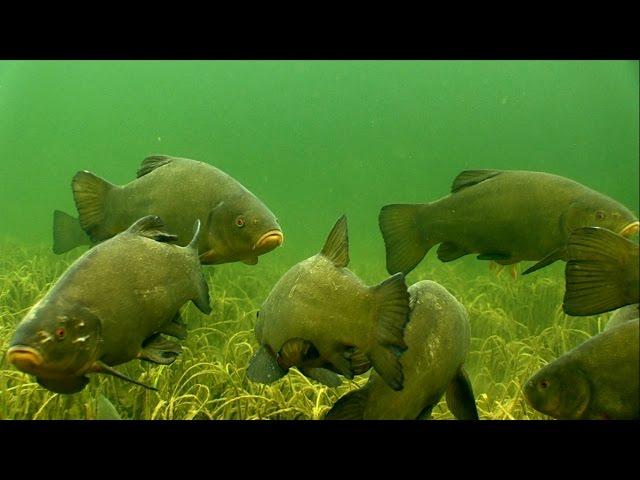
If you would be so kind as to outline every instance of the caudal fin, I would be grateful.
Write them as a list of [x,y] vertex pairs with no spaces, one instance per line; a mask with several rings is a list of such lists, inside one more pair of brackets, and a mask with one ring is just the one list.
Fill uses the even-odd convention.
[[367,354],[374,368],[391,388],[398,390],[402,390],[404,377],[400,357],[407,347],[404,341],[404,332],[409,316],[409,295],[403,274],[398,273],[372,288],[377,304],[377,323],[375,331],[375,343]]
[[103,240],[105,233],[101,231],[105,220],[105,216],[106,200],[109,194],[116,186],[97,176],[87,171],[79,171],[74,176],[72,182],[72,186],[74,198],[79,215],[80,224],[83,230],[88,233],[93,241]]
[[[579,316],[595,315],[613,310],[628,304],[638,302],[637,282],[638,276],[638,245],[604,228],[586,227],[578,230],[571,235],[568,246],[568,261],[565,269],[566,287],[563,305],[563,309],[568,315]],[[629,291],[629,285],[634,276],[629,267],[636,269],[635,278],[635,292]]]
[[426,237],[420,227],[419,213],[426,205],[416,204],[395,204],[383,206],[379,215],[379,226],[385,243],[387,271],[391,274],[399,272],[407,274],[421,261],[428,251],[436,242],[430,242]]
[[53,223],[53,252],[56,254],[62,254],[75,248],[82,245],[89,245],[91,241],[85,232],[81,227],[78,219],[58,210],[54,210]]

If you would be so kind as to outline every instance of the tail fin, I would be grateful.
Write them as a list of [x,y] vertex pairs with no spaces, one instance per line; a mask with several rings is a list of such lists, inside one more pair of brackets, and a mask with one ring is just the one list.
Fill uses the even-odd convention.
[[56,254],[62,254],[75,248],[82,245],[89,245],[91,241],[80,225],[78,219],[58,210],[54,210],[53,223],[53,252]]
[[[568,315],[581,316],[595,315],[613,310],[628,304],[638,302],[638,245],[604,228],[586,227],[578,230],[570,236],[568,247],[568,261],[565,269],[566,287],[563,305],[563,309]],[[629,291],[629,284],[634,291]],[[632,267],[636,272],[628,270]]]
[[327,413],[324,418],[326,420],[364,420],[364,411],[370,394],[369,390],[366,386],[361,389],[349,392],[340,398]]
[[407,274],[421,261],[428,251],[436,242],[430,242],[421,231],[418,215],[425,205],[421,204],[394,204],[384,206],[381,210],[379,216],[379,225],[385,243],[387,271],[391,274],[399,272]]
[[105,211],[106,199],[108,195],[116,186],[97,176],[87,171],[79,171],[74,176],[72,182],[72,187],[75,201],[79,214],[79,219],[81,227],[87,232],[93,241],[102,240],[105,238],[100,238],[100,231],[105,219]]
[[399,357],[407,347],[403,339],[405,328],[409,318],[409,295],[403,274],[398,273],[372,288],[377,304],[377,323],[375,333],[375,343],[367,354],[374,368],[391,388],[398,390],[402,390],[404,377]]

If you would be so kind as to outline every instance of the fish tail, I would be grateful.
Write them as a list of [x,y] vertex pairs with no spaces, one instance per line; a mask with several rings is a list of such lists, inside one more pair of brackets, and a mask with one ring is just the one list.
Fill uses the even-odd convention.
[[409,295],[403,273],[397,273],[376,286],[371,288],[377,304],[377,323],[375,327],[375,343],[367,353],[373,367],[391,388],[398,390],[402,390],[404,377],[400,357],[407,347],[404,341],[404,334],[406,325],[409,319]]
[[638,245],[604,228],[586,227],[578,230],[570,236],[568,247],[567,264],[565,269],[566,285],[563,308],[568,315],[579,316],[597,315],[623,306],[630,303],[638,302],[638,298],[633,299],[627,290],[628,277],[624,274],[628,264],[634,263],[637,269]]
[[107,198],[112,190],[116,189],[116,186],[99,177],[88,171],[79,171],[74,176],[72,182],[72,187],[75,201],[79,214],[79,219],[82,229],[87,232],[93,241],[102,240],[105,233],[101,231],[106,217],[106,210]]
[[364,420],[364,411],[370,395],[369,389],[366,386],[361,389],[349,392],[341,397],[326,414],[324,418],[326,420]]
[[391,274],[399,272],[407,274],[419,263],[430,249],[438,242],[430,240],[420,227],[420,214],[425,210],[426,204],[393,204],[384,206],[381,210],[379,216],[379,226],[385,242],[387,271]]
[[75,248],[82,245],[87,245],[91,243],[89,238],[80,225],[79,220],[59,210],[54,210],[53,223],[53,252],[56,254],[62,254]]

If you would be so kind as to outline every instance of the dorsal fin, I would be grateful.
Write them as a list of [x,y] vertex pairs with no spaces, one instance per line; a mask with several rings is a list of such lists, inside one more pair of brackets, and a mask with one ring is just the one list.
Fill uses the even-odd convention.
[[320,253],[330,260],[337,267],[345,267],[349,264],[348,241],[348,232],[346,215],[342,215],[338,220],[332,229]]
[[152,155],[144,159],[141,164],[137,171],[137,179],[149,173],[154,170],[163,166],[171,162],[174,158],[164,155]]
[[478,184],[503,172],[499,170],[467,170],[460,173],[454,180],[451,189],[451,193],[457,192],[465,188]]
[[177,235],[170,234],[163,231],[164,224],[160,217],[154,215],[150,215],[139,219],[127,229],[127,232],[132,234],[144,236],[160,242],[171,242],[178,239]]

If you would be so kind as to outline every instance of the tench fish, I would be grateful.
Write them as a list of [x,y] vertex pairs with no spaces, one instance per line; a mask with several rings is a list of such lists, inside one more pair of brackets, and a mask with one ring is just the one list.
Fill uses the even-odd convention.
[[604,228],[589,227],[578,230],[571,235],[567,249],[568,262],[565,268],[565,294],[563,304],[564,313],[574,316],[585,316],[594,315],[610,311],[623,306],[640,302],[640,268],[638,244],[631,241]]
[[478,419],[473,391],[463,366],[468,353],[470,341],[470,327],[466,309],[442,286],[434,282],[425,280],[412,285],[409,289],[411,309],[405,335],[405,341],[408,347],[400,360],[405,378],[403,391],[395,391],[386,384],[375,371],[371,372],[368,382],[363,388],[348,393],[339,399],[324,418],[345,420],[356,419],[385,419],[408,420],[429,418],[432,411],[444,394],[450,410],[457,419]]
[[445,263],[470,254],[478,254],[478,260],[492,260],[502,265],[514,264],[524,260],[540,261],[523,273],[530,273],[557,260],[565,259],[565,248],[570,232],[584,226],[602,226],[626,236],[638,231],[638,219],[629,209],[612,199],[568,178],[541,172],[489,170],[471,170],[460,173],[453,182],[450,195],[429,204],[397,204],[384,206],[379,213],[379,225],[385,242],[388,273],[402,272],[406,274],[416,267],[429,250],[438,243],[437,257]]
[[[195,219],[201,220],[203,231],[198,246],[201,262],[205,264],[219,264],[239,261],[253,265],[258,262],[258,257],[282,245],[283,233],[273,213],[254,195],[229,175],[206,163],[183,158],[155,155],[145,159],[138,170],[137,179],[123,186],[114,185],[88,171],[80,171],[73,177],[72,188],[81,226],[94,244],[109,238],[124,230],[135,220],[146,215],[156,215],[162,218],[168,230],[177,235],[176,243],[183,245],[188,242]],[[59,254],[84,242],[69,219],[57,213],[54,217],[54,248]]]
[[137,221],[127,230],[87,251],[70,266],[40,301],[35,304],[19,324],[10,343],[6,358],[19,370],[35,376],[40,385],[57,393],[74,393],[83,389],[89,381],[86,375],[93,372],[107,373],[146,387],[111,367],[136,358],[162,364],[171,364],[180,352],[179,344],[161,337],[162,333],[182,339],[186,337],[186,329],[178,311],[190,299],[205,314],[210,314],[209,293],[197,252],[200,225],[198,220],[192,241],[185,247],[164,243],[175,240],[175,236],[163,231],[163,223],[158,216],[147,216]]
[[527,382],[524,391],[526,399],[532,407],[540,412],[558,419],[640,419],[640,341],[639,319],[635,319],[621,324],[594,336],[576,348],[544,367]]
[[276,284],[262,305],[255,329],[256,337],[260,347],[250,362],[247,373],[250,380],[263,383],[270,383],[284,376],[293,365],[306,375],[330,386],[335,386],[341,382],[334,372],[350,378],[373,367],[394,390],[402,389],[403,375],[400,357],[406,347],[403,337],[409,310],[409,294],[402,274],[397,274],[375,286],[367,286],[346,267],[349,261],[347,219],[343,215],[332,229],[321,252],[293,266]]

